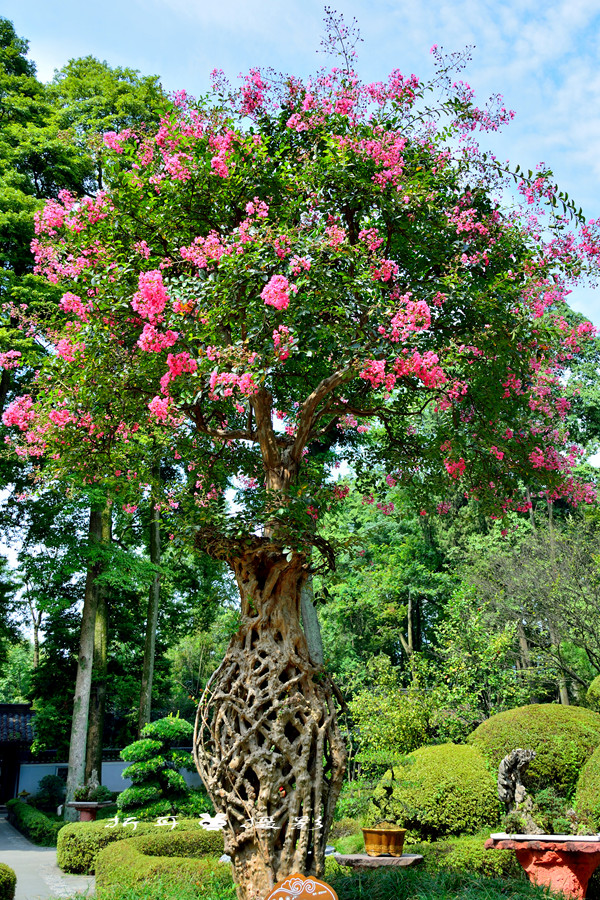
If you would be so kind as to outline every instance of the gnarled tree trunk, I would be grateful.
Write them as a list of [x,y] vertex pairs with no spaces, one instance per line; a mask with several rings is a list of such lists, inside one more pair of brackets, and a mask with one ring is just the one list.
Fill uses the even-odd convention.
[[308,576],[305,557],[294,553],[289,560],[269,538],[256,538],[231,561],[242,600],[242,620],[223,661],[207,686],[198,710],[194,743],[196,764],[218,812],[226,815],[225,849],[232,856],[239,900],[262,900],[277,881],[294,872],[323,876],[326,839],[345,770],[346,756],[327,677],[311,661],[299,618],[301,592]]

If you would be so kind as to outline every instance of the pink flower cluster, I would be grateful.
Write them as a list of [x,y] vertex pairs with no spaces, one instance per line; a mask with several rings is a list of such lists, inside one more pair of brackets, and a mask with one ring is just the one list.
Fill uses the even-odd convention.
[[296,341],[291,329],[281,324],[278,328],[273,331],[273,340],[275,356],[282,362],[286,360],[289,356],[291,351],[296,345]]
[[157,270],[140,273],[138,280],[138,290],[132,298],[131,305],[141,316],[149,321],[152,326],[163,320],[162,314],[169,298],[163,283],[162,273]]
[[21,363],[21,352],[15,350],[11,350],[0,354],[0,368],[7,370],[18,368]]
[[[245,396],[251,396],[257,392],[258,388],[254,381],[252,373],[245,373],[240,376],[232,372],[226,372],[220,373],[215,369],[211,374],[209,382],[209,399],[214,400],[232,396],[235,387]],[[216,392],[216,388],[220,388],[219,393]]]
[[37,417],[36,412],[33,406],[33,399],[29,396],[25,395],[17,398],[9,404],[2,417],[2,420],[5,426],[14,426],[18,427],[20,431],[25,432],[28,430]]
[[404,303],[390,319],[389,330],[384,326],[380,326],[378,330],[380,334],[394,343],[403,342],[413,333],[425,331],[431,327],[431,311],[425,300],[412,300],[410,291],[398,298]]
[[143,351],[158,353],[173,346],[179,338],[179,334],[168,329],[165,333],[159,332],[152,324],[146,324],[143,329],[142,333],[138,339],[137,344]]
[[123,143],[132,136],[133,133],[131,129],[125,129],[124,131],[117,133],[113,131],[104,133],[103,140],[105,146],[119,154],[124,152]]
[[91,310],[91,304],[84,304],[79,296],[67,291],[62,297],[59,304],[60,308],[64,311],[74,313],[81,321],[86,322],[88,321],[88,314]]
[[464,458],[460,457],[456,462],[448,458],[443,460],[446,470],[452,479],[456,479],[460,477],[465,473],[466,465]]
[[288,307],[290,298],[290,293],[297,293],[297,288],[295,284],[290,284],[287,278],[281,275],[273,275],[263,289],[260,295],[266,305],[270,305],[281,311]]
[[186,350],[175,355],[169,353],[167,357],[167,362],[168,370],[162,377],[160,382],[162,394],[167,394],[169,383],[182,374],[197,372],[197,363]]
[[222,242],[220,237],[215,231],[211,231],[205,238],[200,236],[194,239],[193,243],[188,247],[180,247],[180,253],[183,259],[187,259],[199,268],[207,268],[212,264],[218,263],[223,255],[229,252]]

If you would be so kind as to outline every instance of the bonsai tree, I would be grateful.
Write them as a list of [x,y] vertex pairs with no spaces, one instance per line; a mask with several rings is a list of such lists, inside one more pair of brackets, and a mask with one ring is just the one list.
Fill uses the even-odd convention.
[[121,750],[121,758],[131,763],[123,772],[123,776],[132,780],[132,786],[119,793],[116,806],[128,814],[143,812],[144,817],[150,818],[167,814],[175,815],[190,800],[191,792],[179,769],[196,770],[192,754],[178,748],[183,743],[191,742],[193,727],[186,721],[177,717],[170,716],[147,724],[142,730],[142,738]]
[[[104,136],[113,153],[102,193],[80,199],[64,192],[37,217],[36,268],[64,292],[53,321],[23,323],[54,347],[30,392],[11,403],[3,421],[15,429],[17,452],[43,462],[47,476],[100,482],[131,509],[131,491],[149,489],[148,447],[181,464],[181,492],[163,497],[162,507],[173,514],[173,535],[230,564],[240,591],[241,624],[200,703],[195,746],[196,762],[217,811],[225,815],[225,847],[232,856],[240,900],[261,896],[290,871],[323,874],[325,847],[346,759],[329,679],[317,657],[311,656],[300,620],[301,595],[315,566],[334,564],[335,549],[318,535],[319,512],[345,496],[332,478],[333,449],[356,468],[368,502],[377,500],[378,478],[410,483],[425,515],[445,510],[444,493],[459,490],[496,516],[529,503],[521,487],[578,503],[594,494],[571,475],[579,455],[565,428],[564,372],[594,328],[565,307],[569,286],[597,264],[599,234],[564,206],[547,169],[515,179],[525,207],[501,204],[514,179],[476,146],[475,132],[496,129],[511,117],[499,103],[477,108],[469,88],[443,69],[429,86],[395,71],[385,83],[360,84],[347,53],[342,66],[307,81],[253,71],[235,91],[217,74],[212,99],[196,102],[181,91],[166,108],[158,130],[130,129]],[[337,22],[345,50],[349,33]],[[426,102],[434,89],[440,103]]]

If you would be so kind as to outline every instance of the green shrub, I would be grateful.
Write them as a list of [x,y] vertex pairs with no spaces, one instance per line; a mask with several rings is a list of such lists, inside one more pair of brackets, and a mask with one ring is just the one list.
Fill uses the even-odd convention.
[[596,830],[600,829],[600,747],[598,747],[582,768],[576,787],[574,802],[575,809],[579,814],[589,817]]
[[498,823],[500,815],[496,781],[477,749],[463,745],[446,744],[421,748],[405,758],[404,763],[387,772],[374,790],[373,801],[366,819],[371,823],[386,819],[407,828],[407,841],[432,840],[448,835],[475,832]]
[[177,822],[176,828],[172,830],[169,824],[163,826],[147,823],[138,823],[134,832],[133,826],[118,825],[114,827],[108,826],[106,821],[89,823],[73,823],[65,826],[60,832],[57,847],[57,863],[63,871],[75,874],[94,874],[97,856],[100,851],[112,843],[144,835],[155,835],[165,833],[171,836],[175,833],[191,831],[205,835],[204,842],[211,852],[221,854],[223,850],[223,836],[220,831],[210,832],[201,829],[196,820],[183,820]]
[[53,821],[40,810],[36,809],[18,798],[7,801],[8,818],[10,823],[33,843],[43,846],[56,846],[58,833],[65,823]]
[[[214,832],[207,832],[198,827],[194,830],[141,835],[117,842],[100,851],[96,863],[96,889],[99,899],[117,886],[122,890],[159,880],[164,884],[187,886],[191,883],[196,883],[227,886],[231,884],[231,873],[229,865],[218,862],[215,850]],[[222,852],[222,845],[216,852]]]
[[182,813],[194,815],[209,811],[211,807],[205,796],[191,790],[179,770],[184,769],[195,771],[192,755],[188,752],[175,749],[175,745],[190,742],[193,732],[193,726],[182,718],[169,716],[147,724],[142,730],[142,738],[121,750],[121,758],[131,763],[123,772],[123,776],[132,780],[132,785],[120,794],[117,801],[118,809],[135,814],[139,817],[152,818],[163,815]]
[[410,852],[424,855],[424,864],[428,871],[466,872],[491,877],[519,877],[522,871],[513,850],[485,850],[484,845],[490,831],[475,835],[463,835],[439,841],[411,846]]
[[57,807],[63,802],[66,792],[66,786],[64,780],[55,775],[46,775],[40,780],[37,794],[28,802],[40,809],[47,809],[55,812]]
[[13,900],[15,894],[16,882],[16,874],[9,866],[3,863],[0,863],[0,900]]
[[600,711],[600,676],[597,676],[591,683],[586,693],[586,700],[591,708],[596,711]]
[[469,743],[478,748],[496,769],[503,758],[515,748],[533,749],[537,754],[525,774],[524,781],[527,788],[532,791],[552,787],[560,794],[568,798],[572,796],[581,768],[600,744],[600,715],[585,708],[550,704],[534,704],[503,712],[482,723],[467,739]]

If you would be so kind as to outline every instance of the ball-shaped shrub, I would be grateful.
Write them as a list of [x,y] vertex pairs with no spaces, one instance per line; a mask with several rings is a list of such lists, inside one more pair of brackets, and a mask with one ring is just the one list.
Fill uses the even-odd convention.
[[568,798],[572,796],[581,768],[600,744],[600,715],[584,708],[551,704],[534,704],[499,713],[484,722],[468,737],[467,741],[482,752],[496,770],[505,755],[516,748],[533,749],[536,754],[524,777],[525,786],[532,791],[552,787],[560,794]]
[[451,744],[421,747],[407,756],[402,764],[387,772],[374,790],[372,803],[367,818],[370,825],[382,820],[392,821],[407,829],[407,840],[434,840],[441,837],[463,833],[473,833],[485,827],[497,825],[501,814],[496,782],[483,757],[475,747]]
[[15,894],[16,884],[16,875],[13,869],[4,863],[0,863],[0,900],[13,900]]
[[586,693],[586,700],[591,708],[596,711],[600,710],[600,676],[597,676],[591,683]]
[[600,747],[598,747],[582,768],[576,787],[574,802],[575,810],[581,815],[587,818],[596,830],[600,829]]

